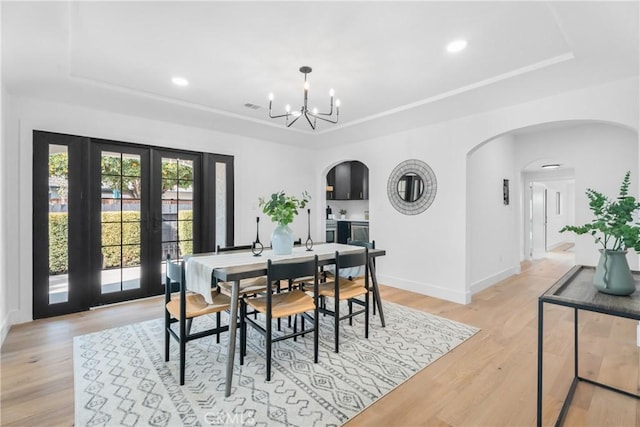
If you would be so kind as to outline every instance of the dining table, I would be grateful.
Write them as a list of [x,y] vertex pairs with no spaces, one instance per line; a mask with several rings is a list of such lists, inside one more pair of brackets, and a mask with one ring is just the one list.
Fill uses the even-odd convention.
[[[318,256],[318,263],[320,267],[335,264],[336,253],[342,253],[364,251],[362,247],[358,246],[334,243],[321,243],[313,246],[311,250],[307,250],[303,245],[294,247],[292,253],[287,255],[277,255],[269,248],[256,256],[250,250],[219,253],[210,253],[196,254],[185,257],[186,267],[186,281],[188,290],[202,294],[206,299],[211,297],[211,287],[217,280],[232,283],[231,292],[231,302],[229,320],[229,335],[226,374],[225,397],[229,397],[231,393],[236,344],[237,321],[240,286],[240,280],[267,275],[267,260],[277,262],[309,257]],[[368,263],[371,285],[383,328],[385,325],[384,318],[376,274],[374,258],[386,255],[385,249],[368,249],[369,257]]]

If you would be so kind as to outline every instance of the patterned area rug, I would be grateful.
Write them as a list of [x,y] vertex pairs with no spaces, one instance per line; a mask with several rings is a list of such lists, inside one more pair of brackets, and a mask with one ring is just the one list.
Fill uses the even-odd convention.
[[[383,329],[377,316],[371,318],[369,340],[365,339],[361,316],[357,316],[352,327],[342,321],[340,353],[333,353],[333,325],[330,317],[321,317],[319,363],[313,364],[313,340],[311,336],[275,343],[271,382],[265,380],[264,342],[261,336],[249,328],[248,348],[244,366],[235,364],[232,395],[224,398],[227,333],[221,335],[221,344],[216,344],[214,336],[187,343],[186,381],[184,386],[179,385],[178,345],[172,340],[170,362],[163,362],[163,320],[159,319],[74,337],[75,426],[117,425],[188,426],[208,425],[285,426],[336,426],[341,425],[410,377],[475,334],[479,329],[395,304],[384,302],[386,325]],[[198,318],[193,325],[195,331],[207,322],[215,322],[208,318]]]

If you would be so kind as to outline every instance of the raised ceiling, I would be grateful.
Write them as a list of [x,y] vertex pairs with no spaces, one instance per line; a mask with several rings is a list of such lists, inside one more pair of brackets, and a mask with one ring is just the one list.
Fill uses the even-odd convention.
[[[2,2],[2,74],[4,87],[12,94],[75,104],[286,143],[322,146],[352,141],[484,111],[610,81],[638,76],[639,58],[638,2],[212,2]],[[302,121],[287,129],[282,122],[267,118],[268,92],[275,93],[274,109],[282,110],[287,102],[297,109],[302,101],[302,76],[297,69],[304,64],[313,67],[310,79],[310,106],[327,107],[329,88],[334,88],[342,103],[339,125],[320,124],[314,132]],[[468,48],[457,54],[447,53],[445,44],[460,37],[468,40]],[[185,76],[191,84],[183,89],[171,84],[172,76]],[[245,108],[246,103],[258,105],[260,109]]]

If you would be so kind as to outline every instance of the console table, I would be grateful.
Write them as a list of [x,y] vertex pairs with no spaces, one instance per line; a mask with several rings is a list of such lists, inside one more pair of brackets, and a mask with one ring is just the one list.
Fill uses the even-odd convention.
[[629,296],[617,296],[601,293],[593,286],[594,267],[575,266],[538,298],[538,367],[537,390],[537,425],[542,426],[542,389],[543,367],[544,303],[553,304],[574,308],[574,377],[556,422],[556,426],[562,425],[574,394],[577,384],[581,381],[629,396],[640,400],[640,396],[587,378],[581,377],[578,370],[578,356],[579,352],[578,339],[578,311],[582,310],[606,314],[640,321],[640,272],[634,271],[633,276],[636,283],[636,291]]

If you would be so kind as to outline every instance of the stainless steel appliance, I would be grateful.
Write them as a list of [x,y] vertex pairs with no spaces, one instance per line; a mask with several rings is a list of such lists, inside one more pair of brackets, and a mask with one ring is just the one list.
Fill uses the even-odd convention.
[[334,243],[336,242],[337,234],[337,221],[335,220],[326,220],[326,242],[329,243]]
[[369,222],[364,222],[352,221],[350,229],[350,236],[351,240],[361,241],[368,242],[369,240]]

